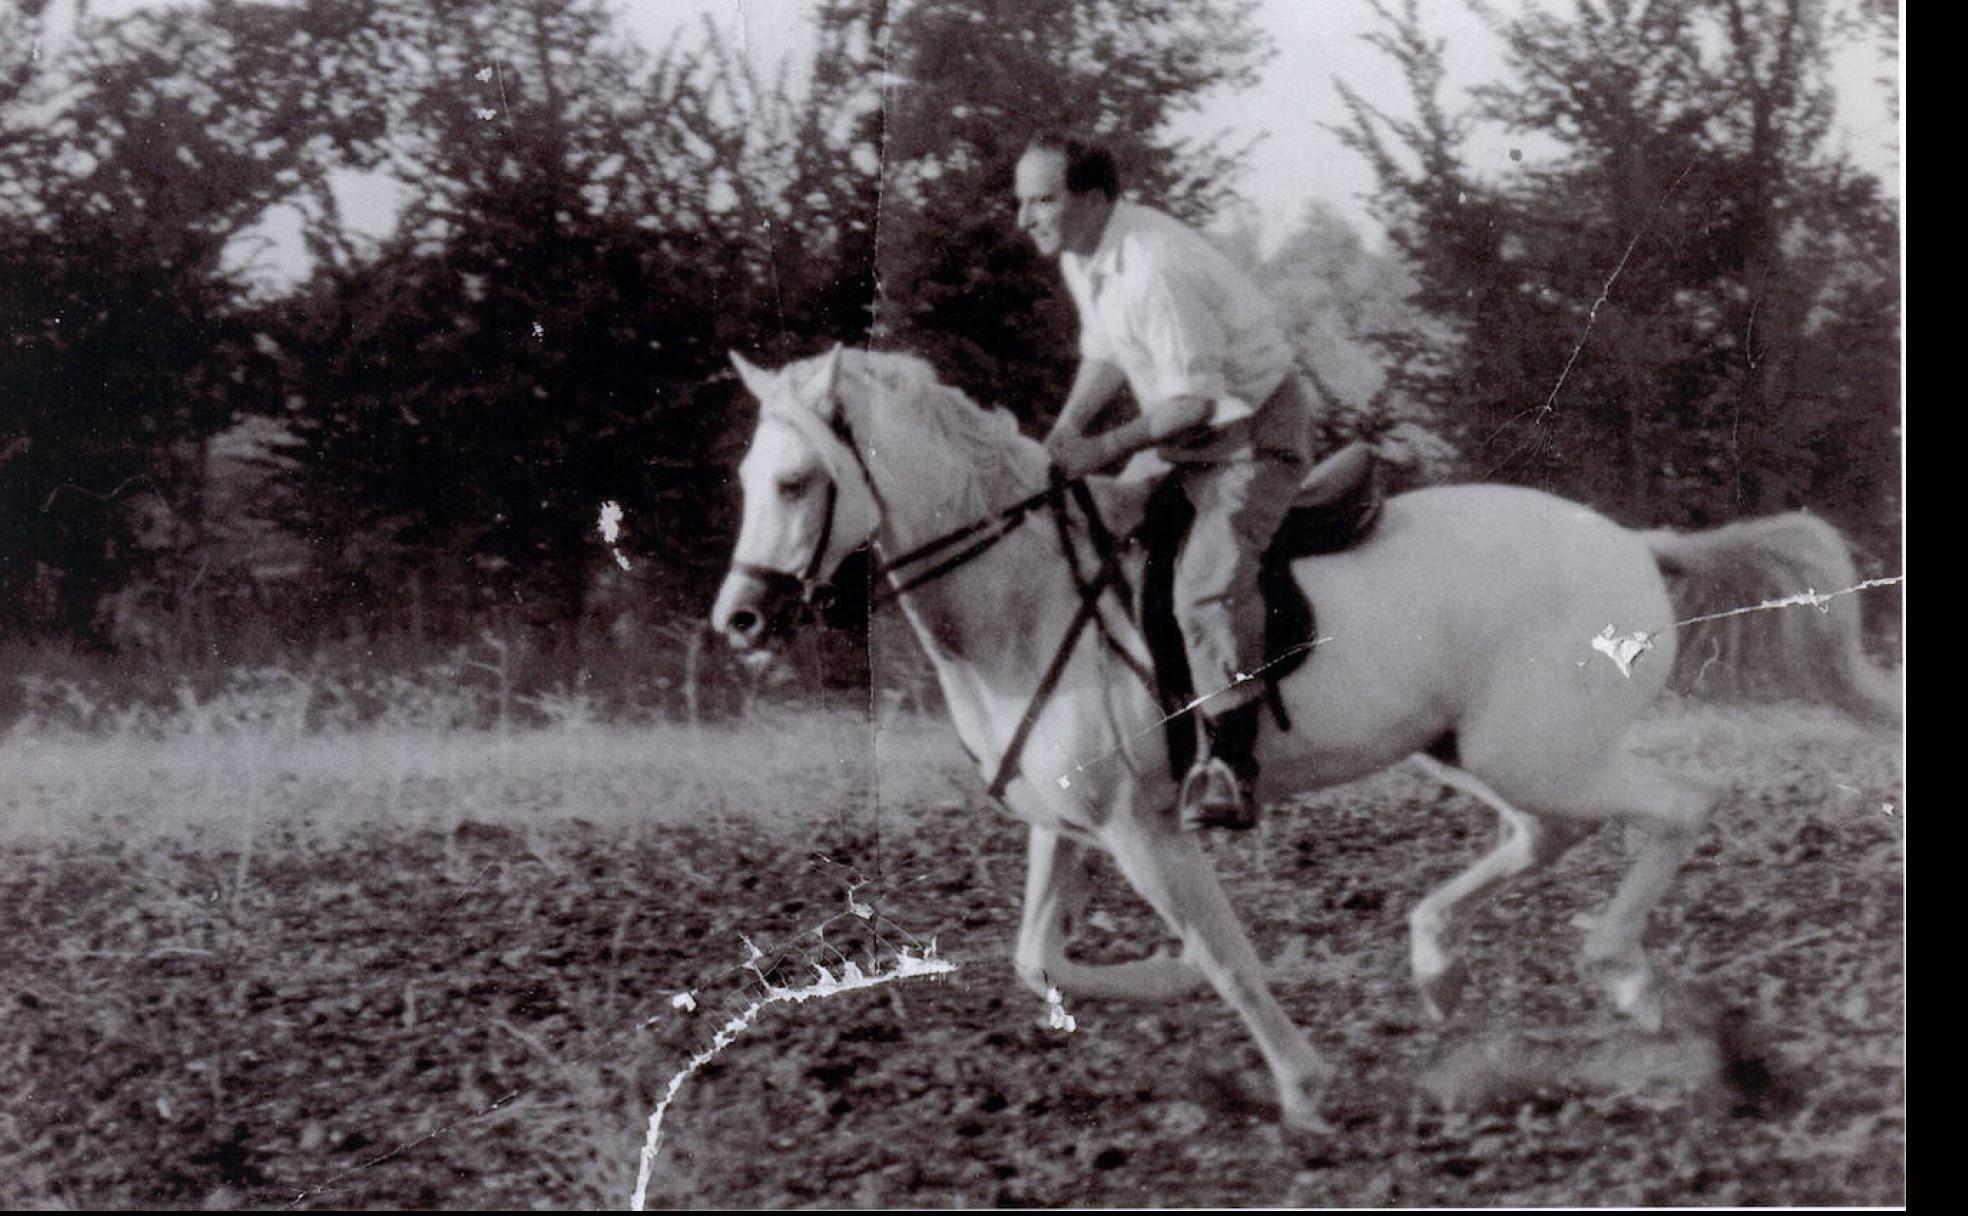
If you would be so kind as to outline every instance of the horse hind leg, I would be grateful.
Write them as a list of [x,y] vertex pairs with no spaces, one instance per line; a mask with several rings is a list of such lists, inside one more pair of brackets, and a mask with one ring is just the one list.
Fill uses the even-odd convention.
[[1471,772],[1419,754],[1413,760],[1436,780],[1472,796],[1495,810],[1499,818],[1498,843],[1472,865],[1433,890],[1414,906],[1409,917],[1411,971],[1427,1014],[1436,1021],[1445,1020],[1458,1001],[1468,976],[1466,964],[1449,949],[1466,917],[1509,882],[1534,869],[1549,865],[1590,832],[1593,825],[1537,818],[1515,808]]
[[1603,819],[1620,819],[1634,826],[1637,843],[1634,858],[1605,909],[1596,916],[1579,917],[1575,923],[1587,931],[1581,953],[1587,969],[1619,1010],[1650,1031],[1659,1030],[1666,1018],[1661,989],[1653,974],[1642,943],[1649,914],[1671,888],[1718,796],[1716,791],[1631,756],[1622,756],[1579,794],[1567,798],[1577,813]]

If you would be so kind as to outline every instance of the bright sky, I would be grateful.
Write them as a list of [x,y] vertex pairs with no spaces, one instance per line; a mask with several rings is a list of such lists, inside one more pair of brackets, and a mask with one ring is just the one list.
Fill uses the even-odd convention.
[[[1370,169],[1327,128],[1346,121],[1335,81],[1345,81],[1380,109],[1405,114],[1407,90],[1363,36],[1378,25],[1368,0],[1261,0],[1256,18],[1278,48],[1254,90],[1209,98],[1200,113],[1185,118],[1179,133],[1188,137],[1228,132],[1235,138],[1262,134],[1241,187],[1273,239],[1283,234],[1309,200],[1324,200],[1355,219],[1369,238],[1379,233],[1367,200],[1372,184]],[[790,54],[799,66],[810,52],[812,0],[613,0],[632,34],[652,48],[710,18],[761,66],[770,69]],[[1888,118],[1881,76],[1897,69],[1867,47],[1845,52],[1834,65],[1841,96],[1840,135],[1855,158],[1899,192],[1901,134]],[[1462,90],[1500,74],[1498,45],[1462,0],[1418,0],[1423,19],[1447,44],[1451,90]],[[386,184],[350,182],[341,201],[351,222],[374,235],[389,228],[395,212],[394,192]],[[1474,145],[1477,172],[1502,168],[1512,148],[1500,137]],[[52,0],[48,53],[54,53],[78,0]],[[79,0],[97,15],[159,0]],[[281,244],[279,233],[268,233],[275,250]]]
[[[1405,114],[1407,90],[1380,52],[1362,37],[1380,24],[1367,0],[1262,0],[1255,19],[1270,34],[1277,51],[1254,90],[1210,98],[1200,113],[1186,118],[1179,133],[1195,137],[1227,130],[1237,137],[1263,134],[1242,187],[1273,237],[1295,220],[1308,199],[1322,199],[1357,219],[1367,234],[1379,231],[1366,202],[1374,181],[1367,165],[1326,128],[1347,120],[1335,82],[1343,80],[1380,109]],[[773,64],[790,52],[801,58],[809,47],[810,0],[663,0],[659,3],[628,4],[629,24],[654,46],[678,28],[713,18],[762,64]],[[1894,184],[1898,177],[1897,132],[1891,129],[1879,77],[1886,69],[1875,53],[1865,50],[1844,55],[1836,65],[1844,107],[1840,123],[1858,162]],[[1462,90],[1500,75],[1501,49],[1464,0],[1419,0],[1421,18],[1446,42],[1451,89]],[[1480,159],[1493,156],[1500,171],[1512,148],[1500,138],[1477,146],[1478,173],[1490,169]]]

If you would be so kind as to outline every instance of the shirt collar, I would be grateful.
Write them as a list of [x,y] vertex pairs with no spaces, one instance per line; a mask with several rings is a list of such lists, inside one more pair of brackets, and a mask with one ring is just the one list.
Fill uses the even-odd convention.
[[1120,271],[1124,232],[1124,211],[1131,209],[1134,204],[1117,199],[1103,228],[1101,238],[1093,252],[1087,255],[1067,254],[1063,260],[1070,259],[1069,265],[1091,286],[1097,289],[1108,277]]
[[1117,199],[1103,228],[1101,239],[1093,253],[1087,259],[1087,270],[1099,279],[1119,272],[1125,224],[1125,211],[1133,206],[1126,201]]

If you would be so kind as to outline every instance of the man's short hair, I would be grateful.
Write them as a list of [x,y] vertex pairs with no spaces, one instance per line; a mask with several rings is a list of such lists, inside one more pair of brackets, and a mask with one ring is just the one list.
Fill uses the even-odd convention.
[[1119,179],[1113,155],[1105,146],[1060,131],[1048,130],[1035,134],[1027,144],[1026,152],[1042,151],[1059,153],[1065,158],[1065,186],[1068,191],[1077,194],[1099,189],[1111,202],[1119,195]]

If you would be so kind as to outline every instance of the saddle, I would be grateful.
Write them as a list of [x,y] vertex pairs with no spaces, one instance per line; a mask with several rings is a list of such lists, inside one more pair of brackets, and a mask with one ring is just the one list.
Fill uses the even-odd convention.
[[[1259,586],[1266,605],[1263,672],[1266,699],[1281,731],[1291,727],[1278,685],[1305,663],[1314,649],[1317,614],[1292,573],[1291,563],[1297,559],[1342,551],[1365,540],[1381,514],[1385,495],[1378,460],[1369,445],[1356,441],[1316,464],[1303,481],[1297,499],[1260,560]],[[1163,479],[1149,495],[1131,539],[1146,552],[1136,612],[1153,661],[1165,725],[1172,774],[1179,778],[1193,762],[1198,744],[1195,726],[1184,711],[1197,694],[1173,603],[1174,574],[1181,547],[1196,513],[1174,479]]]

